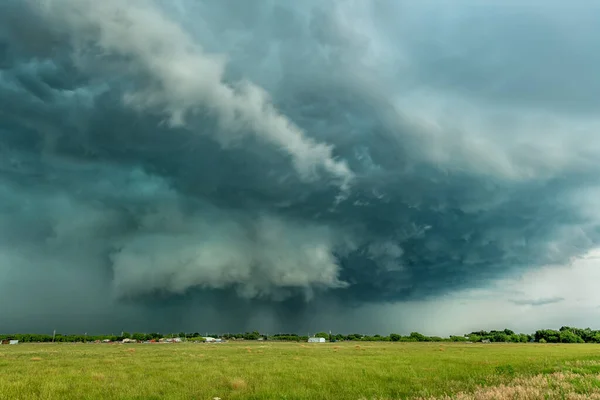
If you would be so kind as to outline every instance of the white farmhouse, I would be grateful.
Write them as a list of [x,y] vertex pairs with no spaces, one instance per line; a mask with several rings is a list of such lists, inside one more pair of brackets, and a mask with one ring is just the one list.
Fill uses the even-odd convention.
[[325,338],[317,337],[309,337],[308,339],[308,343],[324,343],[326,342]]

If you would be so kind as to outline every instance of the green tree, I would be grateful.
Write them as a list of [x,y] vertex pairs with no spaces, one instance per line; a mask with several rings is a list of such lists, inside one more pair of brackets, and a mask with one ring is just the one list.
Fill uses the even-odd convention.
[[482,336],[472,333],[468,336],[468,340],[472,342],[480,342],[482,340]]
[[411,332],[410,337],[412,339],[416,341],[421,342],[429,341],[429,338],[424,335],[417,332]]
[[540,330],[536,331],[534,337],[535,337],[535,341],[540,342],[541,339],[543,339],[548,343],[558,343],[560,340],[560,332],[555,330],[552,330],[546,329],[544,330]]
[[560,338],[560,342],[563,343],[582,343],[584,342],[582,338],[573,333],[572,331],[568,330],[563,330],[565,331],[561,331],[559,336]]
[[390,340],[395,342],[400,341],[401,337],[401,335],[394,333],[393,333],[389,335],[390,339]]
[[489,339],[493,342],[507,342],[511,339],[510,338],[503,330],[502,332],[493,332],[493,334],[491,334]]
[[254,331],[252,332],[248,332],[245,334],[244,334],[243,338],[247,340],[256,340],[260,337],[260,333],[258,331]]
[[145,341],[147,335],[144,333],[133,333],[131,337],[133,339],[137,341]]

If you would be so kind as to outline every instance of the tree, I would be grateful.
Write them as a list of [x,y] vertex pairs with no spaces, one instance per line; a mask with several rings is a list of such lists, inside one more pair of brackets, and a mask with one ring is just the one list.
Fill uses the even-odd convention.
[[518,334],[519,342],[523,343],[527,343],[531,340],[530,339],[529,335],[523,334]]
[[508,342],[509,340],[509,336],[503,331],[501,332],[493,332],[493,333],[490,338],[491,341],[494,342]]
[[483,339],[482,338],[480,335],[474,334],[473,333],[468,336],[468,340],[472,342],[479,342]]
[[390,335],[390,340],[395,342],[400,341],[401,337],[401,335],[393,333],[391,334]]
[[582,338],[573,333],[572,331],[568,330],[565,330],[561,331],[559,336],[560,338],[560,342],[563,343],[582,343],[584,342]]
[[260,337],[260,333],[258,331],[254,331],[252,332],[248,332],[245,334],[244,334],[243,338],[247,340],[256,340]]
[[555,330],[552,330],[547,329],[543,330],[539,330],[535,332],[535,339],[538,343],[542,339],[549,343],[558,343],[560,340],[560,332]]
[[421,342],[429,341],[429,338],[428,338],[424,335],[417,332],[411,332],[410,337],[412,339]]
[[147,335],[144,333],[133,333],[131,337],[135,340],[138,341],[145,341]]

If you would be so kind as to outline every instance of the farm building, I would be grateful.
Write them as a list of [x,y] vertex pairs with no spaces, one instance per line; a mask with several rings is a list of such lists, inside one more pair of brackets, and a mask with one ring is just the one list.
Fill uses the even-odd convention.
[[19,341],[17,340],[2,340],[0,343],[0,344],[5,345],[15,345],[19,343]]
[[310,337],[309,339],[308,337],[308,342],[311,343],[324,343],[326,342],[325,338],[317,337]]

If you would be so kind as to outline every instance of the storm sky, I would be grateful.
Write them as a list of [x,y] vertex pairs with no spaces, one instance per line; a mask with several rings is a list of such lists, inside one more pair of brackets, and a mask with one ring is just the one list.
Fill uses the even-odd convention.
[[600,7],[588,2],[447,1],[223,0],[0,0],[0,331],[209,331],[289,331],[334,330],[382,333],[421,330],[433,334],[465,333],[468,329],[535,329],[571,323],[593,327],[600,314],[600,296],[581,288],[600,279],[593,254],[600,242]]

